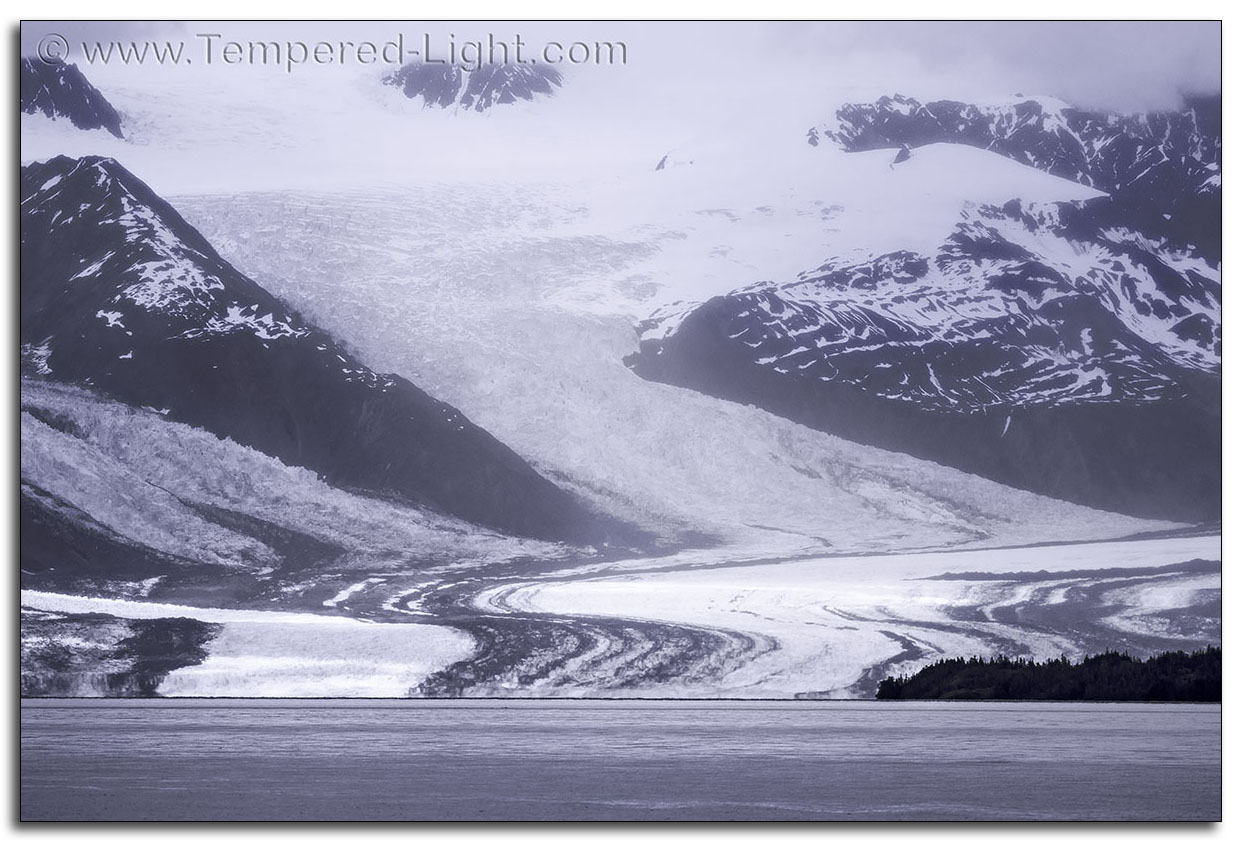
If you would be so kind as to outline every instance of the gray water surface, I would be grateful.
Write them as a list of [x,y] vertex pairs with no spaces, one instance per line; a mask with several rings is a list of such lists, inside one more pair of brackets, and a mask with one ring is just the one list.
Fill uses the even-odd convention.
[[23,819],[552,820],[713,819],[744,820],[1042,819],[1219,820],[1221,816],[1221,705],[1076,704],[1072,703],[543,701],[24,700],[21,709],[21,815]]

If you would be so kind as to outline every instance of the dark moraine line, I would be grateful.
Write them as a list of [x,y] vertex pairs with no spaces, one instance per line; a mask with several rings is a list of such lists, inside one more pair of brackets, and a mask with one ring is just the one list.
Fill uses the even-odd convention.
[[479,648],[472,658],[454,663],[429,677],[417,688],[415,695],[439,698],[519,692],[527,688],[578,688],[594,693],[632,691],[645,687],[660,688],[664,692],[680,683],[710,685],[749,660],[775,648],[775,641],[731,632],[647,622],[524,614],[463,619],[444,623],[471,634]]
[[[578,689],[589,694],[627,693],[643,687],[659,687],[670,693],[680,683],[716,684],[727,673],[779,646],[769,637],[716,628],[624,618],[527,612],[490,612],[475,603],[481,591],[538,581],[607,578],[616,572],[578,573],[570,562],[550,569],[547,560],[533,560],[474,571],[467,577],[426,592],[419,603],[440,624],[464,630],[476,641],[477,653],[434,674],[411,692],[420,696],[447,697],[520,693],[525,690]],[[1064,602],[1048,603],[1049,594],[1067,583],[1051,582],[1021,603],[1000,607],[988,618],[978,607],[950,611],[950,622],[901,620],[903,627],[958,634],[977,639],[990,653],[1014,657],[1030,656],[1031,650],[1014,637],[989,631],[987,625],[1070,638],[1083,651],[1092,652],[1121,646],[1140,656],[1185,646],[1177,634],[1122,634],[1100,621],[1111,613],[1106,599],[1112,590],[1149,583],[1156,578],[1202,575],[1209,562],[1193,562],[1159,569],[1116,569],[1069,572],[1087,580],[1070,584]],[[867,698],[894,665],[943,652],[912,636],[882,630],[903,648],[894,658],[865,672],[850,689]],[[1190,609],[1183,621],[1185,637],[1219,644],[1219,603]],[[834,611],[845,619],[873,625],[876,620]],[[1100,581],[1117,576],[1118,582]],[[804,698],[822,695],[811,691]]]
[[1108,601],[1112,592],[1153,583],[1192,578],[1202,574],[1194,568],[1162,576],[1122,577],[1115,581],[1089,581],[1068,585],[1064,601],[1052,603],[1047,601],[1047,595],[1059,586],[1039,587],[1028,601],[995,609],[993,615],[995,620],[1008,626],[1037,633],[1051,631],[1072,638],[1083,651],[1098,652],[1108,649],[1124,649],[1133,655],[1147,657],[1165,651],[1188,648],[1187,638],[1198,641],[1195,645],[1221,645],[1221,602],[1218,596],[1201,604],[1178,609],[1174,614],[1175,627],[1166,635],[1155,633],[1123,632],[1104,624],[1104,620],[1112,615],[1115,603]]
[[1193,559],[1186,562],[1144,567],[1087,568],[1051,571],[1046,570],[1030,571],[971,571],[943,573],[926,577],[928,581],[950,581],[955,580],[1013,582],[1044,582],[1063,583],[1067,580],[1078,579],[1100,579],[1106,577],[1122,578],[1143,575],[1163,575],[1175,573],[1218,573],[1221,565],[1220,560]]
[[[916,555],[948,555],[1015,550],[1154,541],[1171,538],[1221,535],[1220,522],[1167,529],[1137,532],[1122,536],[1074,540],[1054,540],[992,545],[978,543],[978,534],[964,535],[959,542],[945,545],[914,546],[889,550],[829,550],[772,556],[764,559],[744,558],[709,561],[673,562],[641,568],[642,574],[649,574],[770,565],[814,559],[829,560],[838,559],[875,558]],[[557,577],[566,580],[585,580],[611,578],[628,571],[608,569],[576,574],[568,566],[564,575]],[[661,549],[672,557],[681,549],[706,549],[712,547],[710,543],[699,545],[687,543]],[[592,565],[632,558],[622,553],[611,558],[591,559]],[[963,573],[928,578],[960,578],[970,575]]]
[[430,676],[412,694],[440,698],[520,692],[527,688],[579,688],[592,693],[631,691],[644,687],[671,687],[679,683],[712,685],[729,672],[777,647],[777,642],[767,637],[717,629],[650,621],[523,612],[489,614],[480,611],[474,600],[481,590],[505,584],[505,580],[474,577],[430,593],[420,603],[440,624],[466,631],[478,646],[471,658],[457,662]]
[[[852,693],[862,698],[870,698],[874,696],[881,680],[888,676],[893,667],[923,658],[936,650],[925,643],[910,636],[887,630],[881,630],[881,634],[901,646],[900,652],[881,663],[867,668],[859,679],[849,688]],[[829,692],[800,693],[795,698],[804,699],[829,698]]]
[[[945,654],[941,648],[911,636],[884,629],[878,632],[903,647],[901,652],[881,663],[866,669],[858,680],[848,688],[850,693],[860,698],[873,698],[881,680],[891,674],[891,667],[932,656]],[[958,634],[976,639],[984,643],[992,653],[1015,657],[1031,654],[1029,648],[1012,638],[971,627],[947,623],[901,619],[903,627]],[[838,609],[824,609],[845,619],[870,624],[875,621]],[[827,697],[827,693],[800,694],[797,698],[816,698]]]

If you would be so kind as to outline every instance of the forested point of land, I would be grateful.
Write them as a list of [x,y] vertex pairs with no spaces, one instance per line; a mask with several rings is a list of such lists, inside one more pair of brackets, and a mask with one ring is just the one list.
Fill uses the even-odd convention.
[[1074,663],[1063,657],[1043,662],[1000,656],[984,660],[976,657],[941,660],[909,676],[886,678],[879,683],[876,695],[878,700],[1027,700],[1177,702],[1220,702],[1222,693],[1221,647],[1209,647],[1191,652],[1167,652],[1144,660],[1111,650]]

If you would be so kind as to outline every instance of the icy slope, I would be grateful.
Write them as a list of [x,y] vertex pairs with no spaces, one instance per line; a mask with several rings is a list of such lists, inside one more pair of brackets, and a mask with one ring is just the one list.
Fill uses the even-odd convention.
[[[923,545],[983,534],[998,541],[1035,539],[1053,524],[1076,523],[1074,535],[1119,534],[1146,527],[1139,522],[1041,501],[934,466],[850,445],[763,412],[639,381],[619,361],[637,349],[632,324],[669,302],[695,303],[758,281],[792,279],[830,254],[882,253],[919,243],[933,248],[959,218],[964,203],[1003,203],[1012,190],[1047,201],[1083,199],[1099,192],[980,150],[944,145],[895,167],[891,151],[852,154],[805,144],[800,115],[742,122],[723,112],[702,124],[655,104],[599,96],[604,81],[620,86],[623,76],[583,73],[535,109],[492,109],[483,120],[460,120],[440,110],[392,111],[371,77],[350,80],[347,75],[202,75],[190,70],[141,78],[116,73],[108,88],[148,133],[131,153],[226,257],[351,345],[370,365],[408,375],[489,427],[538,467],[613,511],[629,512],[671,537],[707,532],[798,549],[816,547],[820,537],[849,546]],[[357,190],[307,194],[292,188],[323,180],[353,182]],[[653,170],[661,154],[671,148],[696,163]],[[282,188],[250,193],[256,184]]]
[[[635,175],[627,194],[606,193],[591,203],[594,218],[620,231],[664,231],[659,253],[645,267],[644,281],[653,285],[643,307],[615,305],[641,319],[656,314],[668,328],[693,307],[710,298],[757,282],[784,283],[831,256],[844,260],[857,260],[902,249],[932,249],[970,206],[1003,203],[1016,196],[1043,202],[1083,200],[1102,195],[1095,189],[1040,172],[994,154],[962,146],[938,143],[896,166],[892,150],[850,154],[833,149],[815,150],[787,136],[731,136],[695,146],[694,164]],[[590,287],[583,281],[561,294],[566,304],[587,299]]]
[[[467,568],[518,558],[559,558],[564,547],[499,535],[455,519],[333,488],[305,469],[293,467],[242,445],[168,419],[154,410],[133,408],[104,399],[80,388],[24,379],[22,383],[22,434],[23,584],[36,590],[74,586],[101,594],[124,590],[125,582],[151,577],[142,594],[187,593],[212,602],[228,595],[211,596],[219,584],[235,579],[232,599],[259,602],[301,600],[316,606],[359,576],[409,573],[440,566]],[[64,531],[67,524],[84,524],[92,534],[110,535],[113,548],[75,568],[67,552],[52,553],[44,565],[33,551],[43,528]],[[50,511],[58,516],[31,529],[24,525],[28,510]],[[126,559],[137,547],[159,552],[159,557]]]
[[623,276],[660,263],[663,230],[584,236],[584,231],[610,224],[609,209],[594,209],[558,188],[495,184],[463,205],[449,188],[424,187],[378,194],[264,194],[178,198],[178,204],[229,259],[353,345],[367,363],[411,376],[491,428],[547,475],[593,500],[600,507],[671,537],[705,533],[773,555],[809,551],[825,545],[854,549],[926,546],[966,542],[1015,543],[1041,539],[1051,532],[1081,537],[1125,534],[1151,525],[1040,498],[929,463],[849,443],[759,410],[636,378],[620,361],[638,347],[629,319],[571,311],[557,293],[572,283]]
[[111,159],[59,157],[22,170],[22,343],[30,369],[58,380],[90,384],[121,400],[168,410],[173,419],[200,426],[321,474],[331,481],[433,507],[489,526],[531,536],[583,541],[603,535],[592,516],[453,407],[431,398],[406,379],[379,374],[360,364],[333,340],[228,264],[181,216],[124,167]]
[[[887,398],[909,400],[929,408],[1016,406],[1118,398],[1139,401],[1181,395],[1178,382],[1183,372],[1215,373],[1220,368],[1220,268],[1194,253],[1092,222],[1108,215],[1107,203],[1030,205],[1015,202],[969,210],[933,252],[897,251],[859,262],[835,258],[788,284],[756,284],[733,292],[725,299],[734,311],[728,335],[755,349],[755,363],[778,371],[854,383]],[[683,324],[675,316],[642,322],[642,340],[656,343],[674,334]],[[993,356],[971,349],[987,340],[1000,347]],[[901,359],[905,354],[926,356],[923,369]],[[934,345],[947,359],[925,354]]]
[[[1034,491],[1142,516],[1212,521],[1219,517],[1221,311],[1219,125],[1208,109],[1134,117],[1082,113],[1049,101],[978,107],[949,102],[927,106],[899,97],[839,110],[840,125],[821,135],[850,151],[863,180],[829,216],[843,239],[801,237],[822,247],[822,256],[801,270],[661,307],[642,324],[644,347],[630,362],[644,376],[754,405],[854,440],[903,451]],[[841,167],[840,150],[820,144],[825,172]],[[982,202],[969,199],[976,178],[995,194]],[[1073,195],[1078,181],[1112,191]],[[886,159],[891,177],[872,171],[878,157]],[[868,231],[867,218],[886,234]]]

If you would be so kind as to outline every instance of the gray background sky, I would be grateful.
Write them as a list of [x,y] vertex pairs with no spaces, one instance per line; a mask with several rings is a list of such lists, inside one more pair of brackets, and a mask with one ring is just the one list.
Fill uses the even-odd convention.
[[[399,24],[208,24],[228,37],[321,39],[370,36],[382,41],[395,31],[453,33],[461,40],[491,31],[501,35],[519,30],[528,42],[551,38],[625,40],[631,52],[627,75],[616,80],[636,90],[651,86],[677,87],[669,96],[701,101],[731,90],[762,98],[767,90],[816,86],[839,90],[844,98],[863,98],[895,91],[920,96],[980,96],[1019,93],[1056,95],[1074,104],[1128,110],[1176,107],[1182,92],[1220,91],[1221,29],[1219,22],[965,22],[703,23],[621,23],[591,22],[556,24],[420,23]],[[22,53],[30,54],[41,35],[54,30],[74,44],[84,39],[190,38],[205,25],[150,22],[66,23],[29,22],[22,27]]]

